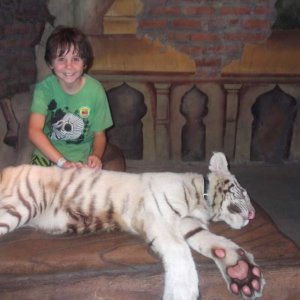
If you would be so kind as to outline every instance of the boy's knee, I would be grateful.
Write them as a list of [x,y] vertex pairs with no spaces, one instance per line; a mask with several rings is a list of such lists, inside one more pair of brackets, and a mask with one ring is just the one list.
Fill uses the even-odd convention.
[[119,148],[114,145],[110,144],[107,144],[102,160],[103,165],[103,169],[107,170],[118,171],[125,171],[126,169],[126,165],[124,156],[122,152]]

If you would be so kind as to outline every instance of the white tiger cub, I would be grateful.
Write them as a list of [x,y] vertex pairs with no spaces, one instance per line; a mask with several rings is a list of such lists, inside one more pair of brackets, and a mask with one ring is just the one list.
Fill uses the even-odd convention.
[[214,260],[221,272],[231,292],[245,299],[255,299],[261,296],[265,281],[259,268],[255,263],[252,256],[230,240],[209,232],[208,225],[210,221],[224,221],[232,227],[238,229],[248,224],[249,220],[254,218],[255,213],[246,190],[241,187],[233,175],[229,172],[226,159],[223,153],[215,153],[210,160],[210,172],[207,177],[199,174],[191,173],[181,174],[164,172],[134,174],[110,171],[102,171],[85,168],[64,170],[56,167],[42,167],[27,165],[7,168],[1,171],[0,186],[0,236],[24,225],[30,225],[50,233],[57,234],[68,232],[83,233],[102,229],[106,230],[121,229],[138,235],[145,239],[161,258],[165,269],[165,277],[164,300],[196,300],[199,296],[197,271],[191,253],[190,247],[201,254]]

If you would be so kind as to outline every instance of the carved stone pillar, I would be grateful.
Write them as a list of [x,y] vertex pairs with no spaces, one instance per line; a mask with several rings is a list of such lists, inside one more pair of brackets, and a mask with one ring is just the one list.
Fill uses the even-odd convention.
[[155,136],[156,158],[158,160],[163,160],[170,159],[170,134],[169,130],[170,116],[170,89],[171,83],[155,83],[154,85],[156,92],[156,107],[155,130]]
[[224,150],[229,160],[233,160],[235,154],[236,136],[237,122],[238,116],[239,98],[238,94],[242,84],[224,84],[224,88],[225,88],[227,93],[226,96],[226,120],[224,138]]

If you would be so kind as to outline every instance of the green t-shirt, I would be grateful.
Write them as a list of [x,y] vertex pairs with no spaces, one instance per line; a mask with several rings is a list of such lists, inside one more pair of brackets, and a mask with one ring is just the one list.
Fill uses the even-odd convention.
[[[45,125],[43,131],[57,150],[68,160],[86,162],[92,148],[93,138],[95,132],[103,131],[113,125],[112,119],[105,91],[101,84],[95,79],[85,73],[85,84],[78,93],[71,95],[64,92],[59,83],[55,75],[52,74],[36,85],[34,92],[31,112],[46,115]],[[37,148],[33,154],[44,157]]]

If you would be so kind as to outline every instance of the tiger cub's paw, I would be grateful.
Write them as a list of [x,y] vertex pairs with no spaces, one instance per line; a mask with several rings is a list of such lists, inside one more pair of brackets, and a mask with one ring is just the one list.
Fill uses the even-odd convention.
[[[242,248],[234,250],[236,258],[236,263],[232,265],[233,264],[226,264],[226,258],[227,254],[225,250],[221,249],[215,249],[214,254],[218,259],[218,265],[222,268],[222,272],[227,283],[229,288],[233,294],[241,296],[243,299],[252,300],[256,299],[262,296],[262,292],[265,282],[262,273],[260,269],[255,263],[252,255],[246,252]],[[223,260],[224,262],[223,266],[221,266]]]

